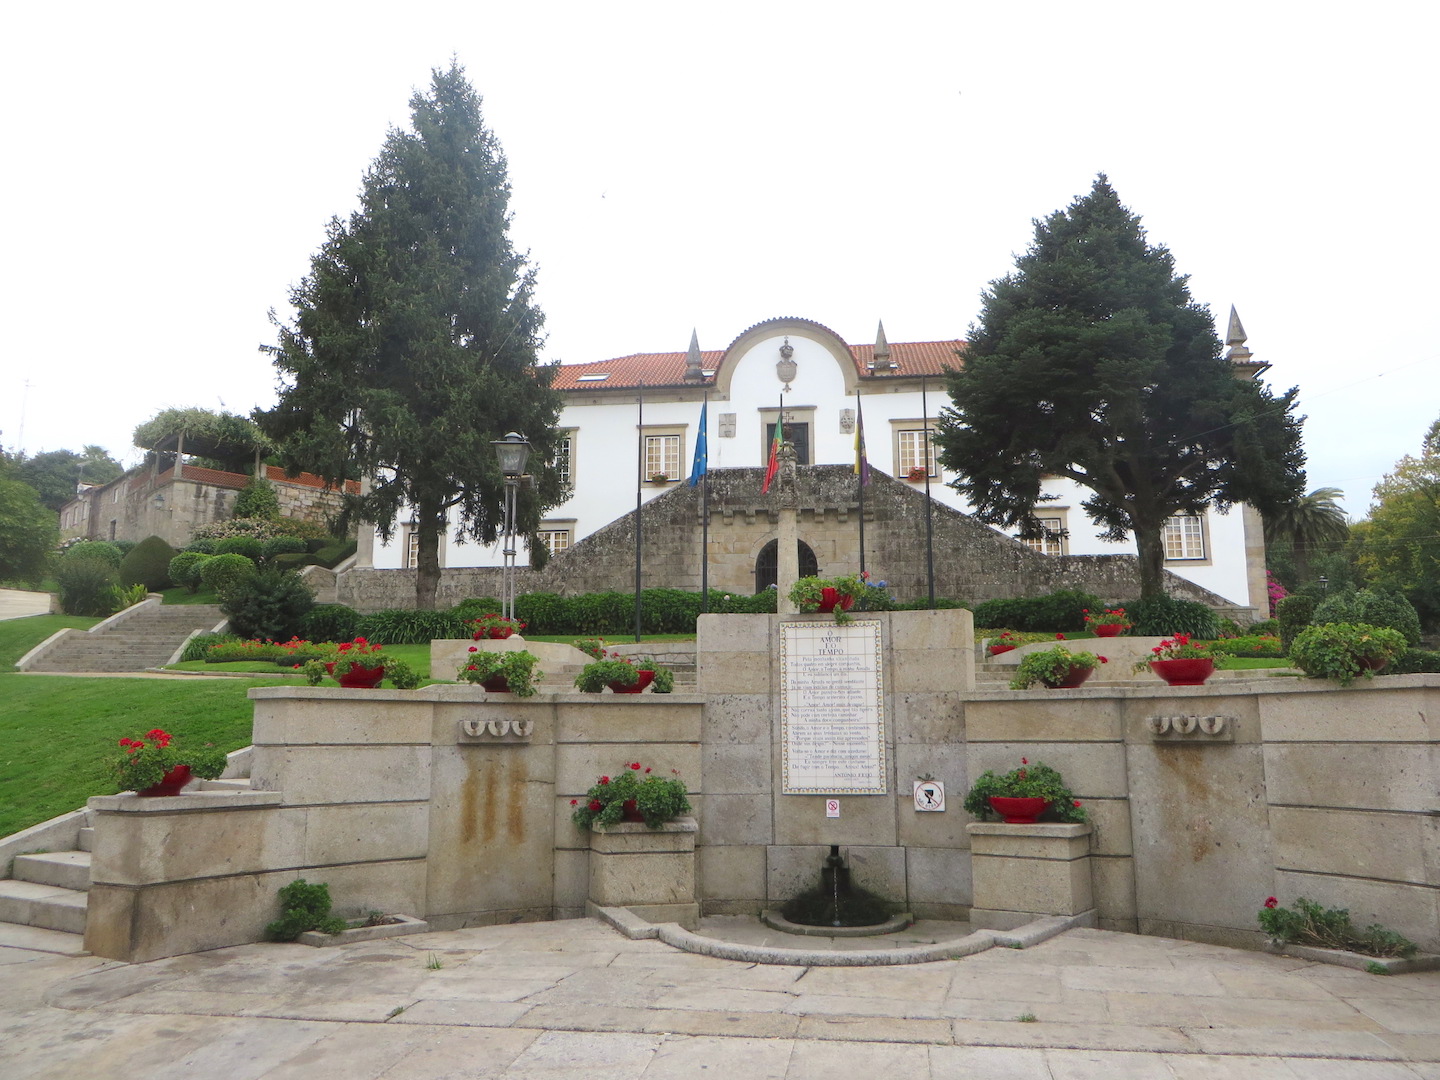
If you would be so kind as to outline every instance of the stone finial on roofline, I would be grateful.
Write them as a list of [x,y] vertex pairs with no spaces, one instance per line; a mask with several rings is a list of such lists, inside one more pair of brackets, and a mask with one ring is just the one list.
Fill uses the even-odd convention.
[[685,380],[701,380],[704,376],[701,354],[698,342],[698,332],[692,328],[692,337],[686,357],[684,375]]
[[1269,363],[1254,360],[1252,352],[1245,345],[1247,335],[1239,318],[1236,309],[1232,304],[1225,341],[1229,348],[1224,357],[1235,366],[1237,377],[1254,377],[1270,367]]
[[892,362],[890,350],[883,326],[883,320],[878,322],[876,343],[872,355],[872,361],[871,370],[876,373],[894,370],[895,366]]

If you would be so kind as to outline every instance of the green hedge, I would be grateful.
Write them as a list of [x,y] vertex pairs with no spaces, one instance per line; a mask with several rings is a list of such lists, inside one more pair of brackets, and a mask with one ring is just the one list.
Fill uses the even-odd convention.
[[1080,631],[1086,628],[1084,618],[1086,610],[1097,611],[1103,607],[1100,597],[1076,590],[1060,590],[1053,593],[1031,598],[998,599],[983,602],[974,607],[974,621],[976,626],[1003,627],[1023,631]]

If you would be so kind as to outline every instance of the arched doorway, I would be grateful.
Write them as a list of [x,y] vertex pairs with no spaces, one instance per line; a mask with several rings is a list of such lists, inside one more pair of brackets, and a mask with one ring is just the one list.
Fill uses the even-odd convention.
[[[755,565],[755,589],[757,593],[777,584],[778,570],[778,540],[771,540],[762,548],[757,557]],[[812,549],[802,541],[797,541],[799,576],[814,576],[818,575],[818,562]]]

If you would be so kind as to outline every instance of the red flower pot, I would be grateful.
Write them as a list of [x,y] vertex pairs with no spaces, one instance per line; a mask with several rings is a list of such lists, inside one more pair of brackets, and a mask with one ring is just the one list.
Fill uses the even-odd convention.
[[990,656],[994,656],[1013,651],[1017,646],[1005,644],[1006,645],[992,645],[988,647],[988,652]]
[[1209,658],[1182,658],[1184,659],[1150,660],[1150,669],[1170,686],[1186,686],[1203,685],[1214,670],[1214,661]]
[[993,810],[1002,816],[1005,823],[1016,824],[1035,824],[1039,816],[1049,806],[1049,801],[1042,797],[1018,797],[990,796],[989,801]]
[[1389,662],[1387,658],[1359,658],[1358,663],[1361,670],[1366,671],[1378,672],[1382,670],[1387,666]]
[[509,693],[510,689],[507,678],[503,675],[493,675],[480,683],[483,689],[491,693]]
[[643,823],[645,820],[643,813],[638,809],[637,800],[631,799],[622,803],[622,820],[628,822],[638,822]]
[[1084,667],[1076,665],[1072,665],[1064,677],[1058,681],[1052,682],[1046,681],[1045,685],[1049,688],[1077,688],[1088,679],[1095,669],[1091,667]]
[[841,596],[838,589],[831,587],[823,587],[818,609],[819,613],[832,613],[838,605],[841,611],[849,611],[854,604],[854,597],[849,595]]
[[175,766],[165,773],[160,782],[150,787],[136,792],[138,796],[148,797],[177,795],[181,793],[181,789],[191,780],[191,766],[183,764]]
[[383,679],[384,673],[384,664],[371,668],[360,667],[358,663],[354,663],[348,672],[344,672],[337,676],[340,686],[346,688],[377,688]]
[[1119,636],[1127,627],[1123,624],[1103,624],[1090,627],[1098,638],[1109,638]]
[[640,669],[637,673],[639,677],[635,683],[627,686],[617,681],[613,681],[608,684],[613,692],[619,694],[637,694],[641,692],[653,682],[655,675],[653,670]]

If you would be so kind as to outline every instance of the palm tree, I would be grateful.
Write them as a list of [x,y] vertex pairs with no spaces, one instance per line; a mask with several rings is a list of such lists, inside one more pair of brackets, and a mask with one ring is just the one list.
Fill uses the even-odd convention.
[[1349,539],[1350,530],[1347,516],[1335,500],[1343,497],[1343,490],[1332,487],[1321,487],[1298,499],[1293,505],[1264,519],[1265,538],[1267,545],[1288,541],[1294,554],[1297,575],[1302,582],[1308,578],[1308,563],[1311,553],[1328,545],[1338,545]]

